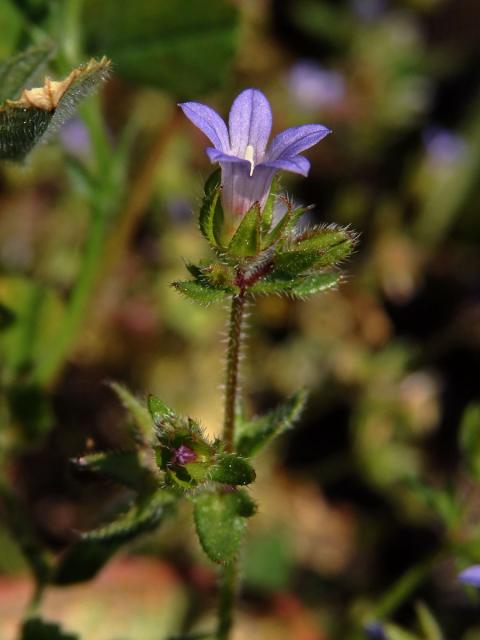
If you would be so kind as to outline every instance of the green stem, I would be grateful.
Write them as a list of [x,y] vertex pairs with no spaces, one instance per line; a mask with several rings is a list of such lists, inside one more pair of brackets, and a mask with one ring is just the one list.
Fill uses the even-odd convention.
[[245,292],[241,291],[240,293],[232,298],[228,338],[225,395],[223,442],[227,451],[233,451],[234,447],[234,440],[236,409],[239,392],[239,367],[241,347],[242,330],[242,326],[245,307]]
[[[232,298],[229,326],[227,353],[223,442],[227,451],[234,451],[234,445],[236,410],[239,394],[239,370],[242,336],[242,327],[245,309],[246,293],[243,289],[239,294]],[[219,640],[229,640],[233,626],[234,611],[236,595],[238,588],[238,558],[235,558],[232,562],[224,567],[222,571],[219,596],[217,638]]]
[[218,617],[217,640],[229,640],[233,625],[233,617],[238,581],[238,560],[236,559],[224,567],[221,582],[218,607]]

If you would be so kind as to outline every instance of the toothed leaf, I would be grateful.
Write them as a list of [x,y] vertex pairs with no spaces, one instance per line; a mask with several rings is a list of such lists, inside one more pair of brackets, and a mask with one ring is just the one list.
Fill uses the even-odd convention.
[[221,288],[215,288],[201,284],[195,281],[176,281],[172,286],[185,296],[197,303],[204,305],[208,305],[214,302],[217,302],[224,299],[230,294]]
[[271,440],[282,433],[291,428],[298,419],[305,405],[307,395],[304,390],[300,390],[270,412],[251,421],[239,421],[236,434],[236,451],[241,455],[247,457],[253,456]]
[[223,219],[223,211],[220,198],[221,190],[220,178],[221,176],[220,170],[216,170],[210,175],[205,184],[204,191],[204,196],[199,216],[199,226],[203,235],[214,249],[220,247],[220,236]]
[[153,426],[151,416],[148,410],[126,387],[115,382],[111,382],[110,386],[119,398],[125,408],[130,414],[134,421],[136,426],[145,439],[149,440],[153,434]]
[[28,86],[33,79],[35,79],[53,54],[55,48],[53,43],[48,42],[39,46],[31,47],[14,56],[0,62],[0,104],[9,99],[13,100],[18,97],[23,89]]
[[167,515],[171,509],[174,499],[173,493],[163,490],[159,490],[149,495],[139,499],[127,512],[121,515],[114,521],[102,527],[83,534],[83,540],[118,541],[125,542],[145,532],[151,531],[157,527],[163,517]]
[[209,478],[214,481],[230,485],[247,485],[251,483],[255,480],[256,475],[254,470],[248,461],[235,453],[224,453],[216,456],[213,466],[209,469]]
[[247,257],[254,256],[260,251],[260,242],[261,236],[260,232],[261,226],[261,215],[259,205],[253,205],[244,216],[229,244],[227,251],[228,255],[235,257]]
[[77,105],[82,99],[91,94],[108,75],[110,64],[108,60],[104,59],[98,61],[94,60],[72,71],[66,79],[60,82],[52,82],[46,79],[44,87],[24,91],[20,99],[15,101],[6,101],[0,108],[0,159],[18,161],[22,160],[31,149],[41,141],[52,135],[68,118],[72,116]]
[[237,490],[229,493],[203,493],[193,497],[194,507],[194,517],[197,533],[202,547],[207,555],[213,562],[223,564],[231,562],[236,555],[241,544],[246,525],[246,519],[255,513],[255,504],[244,490]]
[[21,630],[21,640],[80,640],[78,635],[63,631],[61,627],[55,623],[47,622],[37,617],[35,618],[30,618],[23,623]]
[[154,479],[151,472],[142,463],[140,452],[135,451],[133,452],[102,452],[85,455],[74,462],[79,469],[90,471],[127,487],[140,491],[152,485]]

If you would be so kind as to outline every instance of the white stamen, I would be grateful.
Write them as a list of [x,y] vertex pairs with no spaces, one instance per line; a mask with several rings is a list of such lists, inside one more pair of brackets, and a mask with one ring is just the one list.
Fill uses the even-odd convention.
[[251,167],[250,168],[250,176],[254,175],[253,174],[254,168],[254,147],[250,144],[246,146],[245,153],[245,159],[250,162]]

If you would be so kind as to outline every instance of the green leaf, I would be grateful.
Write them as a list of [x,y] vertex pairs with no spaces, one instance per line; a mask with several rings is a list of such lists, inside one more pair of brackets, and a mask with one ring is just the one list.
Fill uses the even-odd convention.
[[194,517],[197,533],[202,547],[207,555],[213,562],[222,564],[231,562],[238,552],[246,526],[246,519],[255,513],[255,504],[244,490],[237,490],[229,493],[203,493],[193,497],[194,507]]
[[294,209],[289,205],[288,210],[271,231],[267,234],[265,236],[262,242],[262,248],[266,248],[274,244],[280,240],[287,238],[297,223],[300,217],[305,213],[310,210],[310,207],[299,207]]
[[279,294],[283,294],[295,297],[301,298],[335,288],[338,284],[340,279],[340,274],[333,272],[327,272],[312,275],[287,278],[277,278],[269,276],[256,282],[249,290],[251,293],[260,295]]
[[254,470],[248,461],[235,453],[223,453],[217,455],[213,465],[209,471],[209,476],[210,480],[230,485],[247,485],[251,483],[255,480],[256,475]]
[[54,623],[48,622],[36,617],[26,620],[23,624],[21,630],[21,640],[79,640],[79,637],[75,634],[68,633],[62,630],[60,626]]
[[73,544],[65,553],[62,557],[54,573],[52,580],[52,584],[64,586],[87,581],[95,577],[98,573],[118,550],[122,545],[123,541],[119,540],[85,540],[81,539]]
[[205,184],[204,191],[204,196],[199,216],[199,226],[203,235],[214,249],[220,247],[220,237],[223,220],[223,210],[220,197],[221,191],[221,183],[220,185],[221,173],[219,168],[210,175]]
[[53,54],[55,47],[52,42],[47,42],[42,45],[29,48],[22,52],[1,62],[0,65],[0,104],[6,100],[18,98],[22,90],[29,85],[32,80],[36,78]]
[[385,634],[387,640],[422,640],[417,636],[412,634],[396,625],[392,624],[388,624],[384,626]]
[[185,97],[189,99],[213,90],[222,85],[229,76],[236,45],[239,10],[230,0],[177,0],[173,2],[169,0],[138,0],[124,3],[120,12],[117,0],[85,0],[83,22],[89,49],[95,55],[106,54],[115,61],[115,71],[121,76],[138,84],[147,84],[170,92],[176,97]]
[[157,396],[150,394],[148,397],[147,405],[149,413],[153,421],[156,426],[161,426],[165,420],[170,420],[175,417],[174,411],[169,407]]
[[316,266],[319,259],[318,253],[314,251],[306,251],[289,251],[277,254],[275,257],[274,265],[274,269],[271,274],[271,278],[281,278],[288,279],[300,275]]
[[33,147],[53,134],[68,118],[72,116],[77,105],[81,100],[93,92],[108,75],[110,62],[104,57],[101,61],[92,60],[87,64],[77,68],[63,81],[59,83],[51,83],[46,79],[44,87],[24,92],[18,101],[6,101],[0,108],[0,159],[21,161]]
[[259,205],[255,204],[245,214],[230,242],[226,251],[228,255],[236,257],[248,257],[257,255],[260,250],[261,230],[261,215]]
[[305,405],[307,395],[304,390],[300,390],[270,412],[253,420],[244,422],[240,420],[237,428],[235,448],[239,454],[246,457],[250,457],[254,455],[272,439],[291,428],[298,419]]
[[331,267],[350,256],[358,239],[350,230],[333,225],[328,226],[310,228],[295,239],[294,247],[296,251],[315,252],[318,257],[316,262],[316,266],[325,267]]
[[417,617],[419,621],[420,627],[425,640],[443,640],[444,636],[438,623],[431,611],[424,602],[418,602],[415,606]]
[[480,479],[480,404],[475,403],[468,406],[463,415],[460,427],[460,447],[464,455],[468,462],[469,470],[476,479]]
[[200,283],[196,281],[177,281],[171,284],[175,289],[188,298],[197,303],[208,306],[212,303],[222,300],[229,294],[224,289],[211,287]]
[[131,452],[104,452],[89,454],[77,459],[74,463],[81,469],[97,473],[122,485],[140,491],[152,485],[154,478],[151,471],[142,464],[142,453],[136,451]]
[[112,522],[95,530],[82,534],[83,540],[118,541],[125,542],[145,532],[151,531],[157,527],[163,517],[169,513],[175,500],[173,493],[162,489],[138,499],[128,511],[120,516]]
[[115,382],[109,382],[110,386],[117,395],[125,408],[131,415],[134,420],[136,426],[144,438],[149,441],[153,434],[153,425],[151,416],[148,410],[126,387]]
[[16,316],[15,312],[8,307],[1,303],[0,304],[0,330],[4,330],[7,329],[14,324],[16,320]]
[[[275,204],[277,200],[280,183],[278,176],[275,176],[272,182],[269,194],[262,213],[262,218],[261,227],[262,235],[268,233],[270,229],[272,223]],[[269,245],[264,245],[262,241],[262,248]]]

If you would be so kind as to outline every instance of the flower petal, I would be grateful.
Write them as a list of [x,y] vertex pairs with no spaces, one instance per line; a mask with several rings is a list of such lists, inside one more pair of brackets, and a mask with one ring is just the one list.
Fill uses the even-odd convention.
[[207,106],[200,103],[193,102],[179,103],[179,105],[188,119],[207,136],[216,148],[223,151],[228,152],[230,147],[228,133],[226,125],[222,118],[214,110]]
[[227,218],[233,216],[241,216],[247,212],[255,202],[259,202],[261,209],[264,206],[269,193],[272,180],[276,170],[267,167],[257,166],[251,177],[249,163],[243,164],[236,162],[228,162],[221,162],[222,176],[222,202]]
[[309,175],[310,163],[308,159],[302,156],[293,156],[287,158],[263,162],[255,168],[266,166],[278,170],[285,170],[305,176]]
[[272,123],[272,114],[269,102],[263,93],[255,89],[247,89],[238,95],[232,105],[229,116],[229,129],[232,154],[244,158],[247,146],[253,147],[253,159],[255,163],[260,162],[263,158],[271,131]]
[[270,161],[280,159],[290,158],[313,146],[329,134],[332,131],[322,125],[311,124],[290,128],[280,133],[274,138],[265,155],[265,161]]
[[472,565],[461,572],[458,576],[458,580],[464,584],[472,585],[480,589],[480,565]]
[[213,147],[206,148],[206,153],[212,163],[219,162],[239,163],[245,165],[250,172],[251,165],[249,161],[223,152]]

